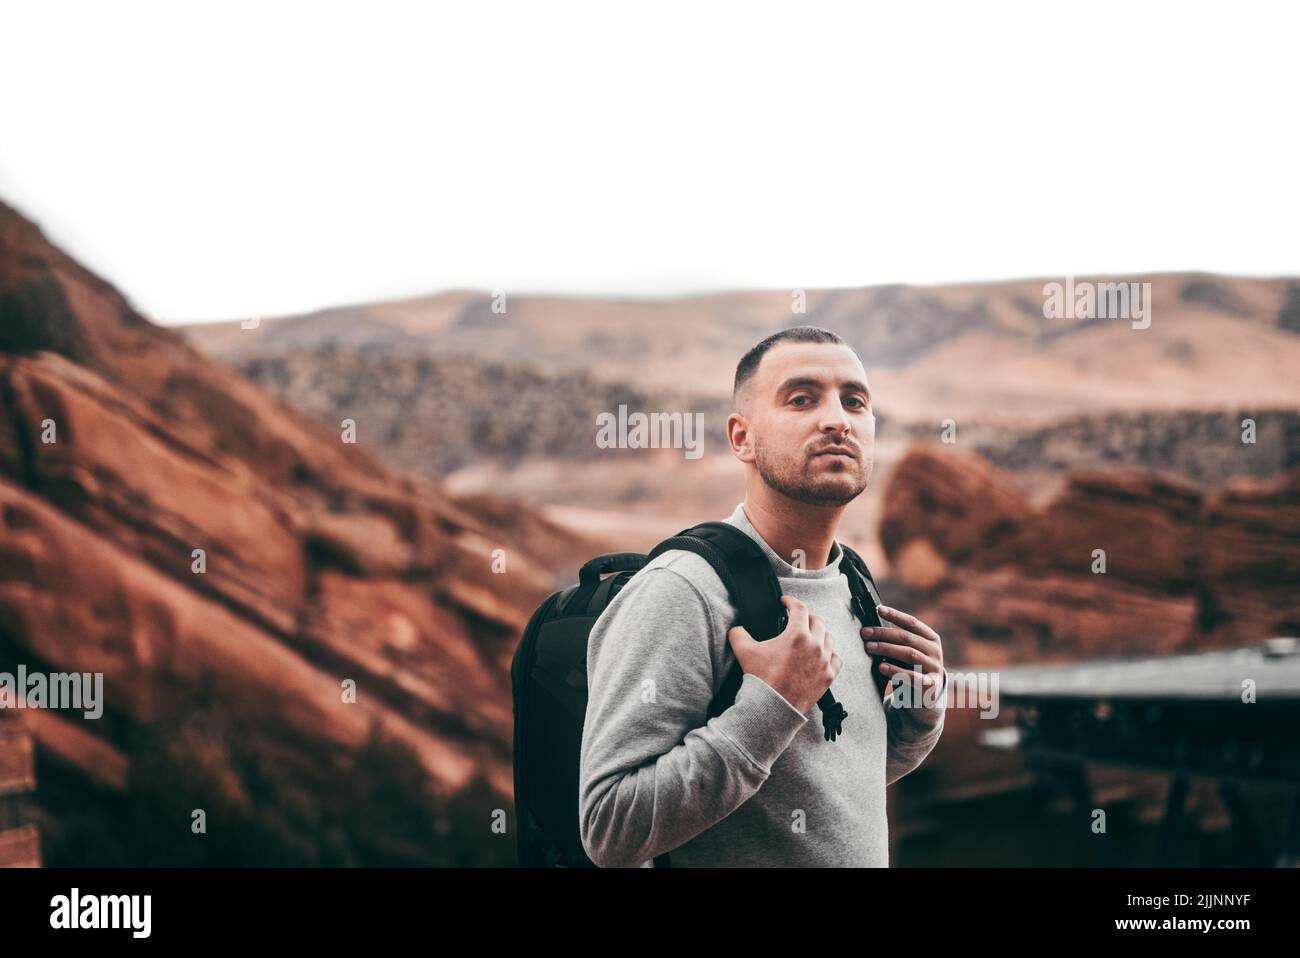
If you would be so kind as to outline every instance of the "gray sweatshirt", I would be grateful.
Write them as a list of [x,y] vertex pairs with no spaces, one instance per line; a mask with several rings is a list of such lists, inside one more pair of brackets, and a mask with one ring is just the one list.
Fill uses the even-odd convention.
[[588,640],[587,672],[589,693],[581,751],[579,793],[582,842],[589,857],[601,867],[648,867],[656,855],[671,851],[671,866],[886,866],[890,863],[885,788],[921,764],[941,736],[947,683],[936,707],[895,707],[877,693],[846,578],[838,569],[842,551],[836,541],[828,565],[818,570],[798,570],[774,552],[751,525],[741,503],[727,520],[755,539],[769,556],[784,594],[799,598],[824,621],[843,664],[830,689],[848,714],[835,742],[825,741],[818,705],[802,714],[762,679],[746,673],[733,706],[709,720],[707,707],[735,661],[726,634],[740,619],[721,580],[703,557],[677,549],[662,553],[633,576],[593,625]]

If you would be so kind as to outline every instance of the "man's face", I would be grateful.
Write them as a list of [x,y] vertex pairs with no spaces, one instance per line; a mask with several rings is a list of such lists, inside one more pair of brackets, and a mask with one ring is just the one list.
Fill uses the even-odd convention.
[[[778,344],[764,355],[752,381],[748,435],[758,473],[769,486],[793,500],[813,505],[838,506],[849,503],[867,487],[873,466],[875,421],[865,372],[854,351],[843,345],[795,342]],[[827,454],[827,449],[848,455]]]

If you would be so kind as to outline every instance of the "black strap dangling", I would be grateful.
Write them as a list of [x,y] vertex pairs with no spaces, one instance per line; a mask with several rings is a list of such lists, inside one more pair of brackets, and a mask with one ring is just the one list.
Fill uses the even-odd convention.
[[825,740],[833,742],[842,731],[843,722],[848,714],[840,702],[836,701],[828,707],[822,706],[822,712]]

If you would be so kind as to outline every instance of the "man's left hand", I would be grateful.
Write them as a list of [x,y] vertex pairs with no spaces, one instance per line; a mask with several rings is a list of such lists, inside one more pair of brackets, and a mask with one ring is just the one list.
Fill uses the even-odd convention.
[[900,680],[913,684],[920,680],[920,687],[913,691],[923,691],[932,687],[942,687],[944,676],[942,641],[938,632],[916,617],[885,606],[878,606],[877,611],[882,621],[882,627],[863,627],[861,632],[868,652],[909,664],[907,669],[881,662],[879,668],[894,684],[896,675],[906,677]]

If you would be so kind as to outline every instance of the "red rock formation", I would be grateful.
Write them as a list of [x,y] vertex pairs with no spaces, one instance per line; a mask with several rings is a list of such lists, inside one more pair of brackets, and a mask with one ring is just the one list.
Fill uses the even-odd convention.
[[[897,578],[919,592],[915,613],[953,639],[961,664],[973,666],[1171,652],[1256,643],[1271,635],[1300,630],[1300,598],[1293,587],[1300,578],[1300,469],[1268,480],[1243,479],[1214,494],[1149,474],[1083,472],[1071,475],[1063,491],[1040,509],[1032,508],[1010,479],[974,454],[925,445],[913,449],[896,467],[886,491],[881,539]],[[1105,576],[1092,572],[1096,549],[1105,550]]]
[[1214,621],[1212,634],[1217,643],[1235,644],[1261,632],[1300,634],[1300,494],[1300,470],[1269,479],[1243,478],[1234,481],[1207,503],[1200,526],[1199,554],[1200,576],[1212,597]]
[[974,453],[933,451],[919,446],[898,464],[886,491],[879,533],[881,543],[891,561],[913,539],[928,539],[938,554],[949,560],[963,562],[1020,531],[1032,512],[1010,478],[998,473],[986,460]]
[[[49,244],[33,224],[0,203],[0,669],[21,661],[47,670],[104,672],[105,719],[20,711],[38,744],[38,756],[131,803],[136,771],[132,730],[176,722],[201,692],[220,714],[270,730],[300,746],[300,761],[361,754],[376,727],[405,748],[432,796],[446,798],[480,779],[495,796],[488,805],[507,807],[511,787],[509,654],[531,611],[551,588],[550,576],[529,542],[449,500],[428,480],[391,475],[365,450],[278,402],[136,313],[118,292]],[[205,758],[204,774],[231,782],[230,796],[250,794],[253,787],[224,746]],[[95,842],[98,832],[58,820],[78,810],[45,807],[53,832]],[[377,820],[351,823],[377,835],[411,825]],[[507,550],[507,574],[492,573],[493,548]],[[356,680],[356,703],[343,702],[341,682]],[[195,571],[194,550],[203,550],[204,572]],[[49,863],[74,853],[59,845]]]
[[35,788],[35,782],[32,738],[25,728],[4,712],[0,712],[0,868],[13,867],[40,867],[39,831],[28,821],[24,803],[25,796]]

